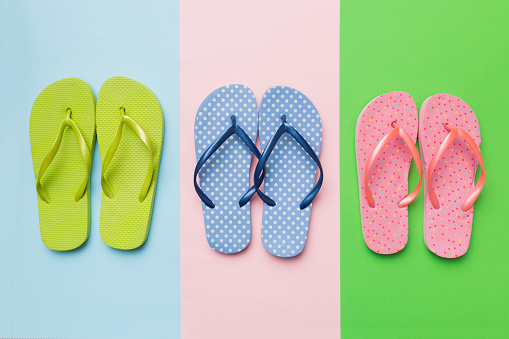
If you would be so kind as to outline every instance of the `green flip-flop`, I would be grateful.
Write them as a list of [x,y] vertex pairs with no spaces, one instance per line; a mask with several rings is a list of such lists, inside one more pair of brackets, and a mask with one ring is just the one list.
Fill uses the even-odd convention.
[[41,237],[45,245],[52,250],[61,251],[71,250],[80,246],[88,239],[90,232],[90,192],[89,177],[95,140],[95,97],[89,85],[81,79],[67,78],[51,84],[40,93],[33,105],[30,120],[30,138],[37,194]]
[[157,181],[164,130],[164,119],[162,110],[156,97],[147,87],[133,80],[122,77],[114,77],[105,81],[100,90],[97,102],[97,134],[102,163],[101,184],[103,189],[101,205],[100,232],[103,241],[110,247],[125,250],[137,248],[145,242],[148,236]]

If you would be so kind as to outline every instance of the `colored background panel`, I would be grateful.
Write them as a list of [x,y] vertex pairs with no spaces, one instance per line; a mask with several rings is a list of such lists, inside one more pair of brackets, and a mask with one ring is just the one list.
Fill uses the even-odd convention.
[[[509,289],[508,211],[505,198],[509,184],[507,173],[508,160],[505,149],[509,142],[509,136],[503,130],[509,123],[507,112],[507,91],[509,87],[509,46],[507,42],[509,4],[504,1],[486,3],[474,1],[435,1],[415,2],[390,0],[382,2],[342,0],[341,7],[341,207],[343,211],[341,221],[341,304],[342,314],[341,325],[343,338],[430,337],[453,338],[508,337]],[[464,257],[454,260],[443,259],[428,251],[423,242],[423,192],[409,207],[409,243],[402,252],[393,256],[381,256],[371,252],[363,242],[360,216],[354,142],[356,120],[363,107],[377,95],[396,90],[405,91],[411,94],[419,107],[428,96],[439,93],[448,93],[461,97],[472,107],[479,120],[482,137],[481,149],[487,172],[486,186],[475,204],[473,231],[470,249]],[[418,179],[417,171],[412,164],[409,187],[416,187]]]
[[[176,338],[180,337],[179,241],[179,45],[178,2],[153,1],[149,3],[116,1],[73,2],[63,1],[4,1],[0,3],[1,65],[1,119],[3,124],[0,140],[2,163],[0,168],[1,186],[0,202],[2,218],[0,225],[0,337],[23,337],[146,338],[165,337]],[[105,79],[118,75],[133,78],[150,88],[160,101],[165,115],[165,138],[150,234],[144,246],[134,251],[121,251],[110,248],[102,242],[99,232],[101,193],[100,177],[101,165],[98,146],[95,151],[90,184],[92,217],[90,239],[79,249],[66,253],[53,252],[45,247],[40,237],[36,194],[29,140],[29,120],[32,105],[39,92],[52,82],[67,77],[78,77],[88,82],[96,95]]]
[[[220,0],[212,2],[185,0],[181,2],[181,240],[182,338],[337,338],[339,334],[339,149],[338,141],[339,125],[339,1],[333,0],[315,2],[288,0],[274,2],[269,0],[251,1]],[[194,121],[197,110],[204,98],[217,87],[237,82],[249,86],[254,92],[258,102],[267,88],[276,85],[289,85],[301,91],[317,106],[323,125],[323,141],[320,159],[324,168],[324,185],[313,204],[309,234],[306,246],[302,254],[292,259],[278,258],[266,252],[261,241],[262,202],[256,196],[252,204],[252,237],[250,245],[242,253],[228,256],[213,251],[206,242],[201,202],[194,190],[192,177],[196,161],[194,150]]]

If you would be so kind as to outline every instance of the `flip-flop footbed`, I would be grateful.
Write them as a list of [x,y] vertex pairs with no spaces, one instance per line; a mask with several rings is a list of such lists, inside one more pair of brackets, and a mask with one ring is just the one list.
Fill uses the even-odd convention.
[[[47,204],[37,193],[41,237],[45,245],[50,249],[60,251],[71,250],[80,246],[88,239],[90,231],[90,182],[79,202],[75,200],[76,194],[87,174],[86,165],[74,132],[71,127],[66,127],[57,154],[41,179],[41,184],[51,200]],[[80,79],[68,78],[56,82],[45,88],[39,95],[33,105],[30,120],[30,140],[32,153],[34,172],[36,179],[43,161],[53,146],[63,120],[67,118],[67,109],[72,109],[71,118],[79,129],[92,156],[95,139],[95,97],[89,85]]]
[[427,178],[430,162],[449,132],[443,127],[446,123],[464,130],[471,136],[479,147],[481,143],[480,128],[476,115],[468,105],[460,98],[447,94],[437,94],[427,98],[421,107],[419,121],[419,142],[422,162],[426,171],[425,182],[424,240],[427,247],[430,251],[444,258],[454,258],[464,255],[469,247],[472,228],[474,206],[465,212],[460,209],[475,184],[475,178],[478,162],[472,150],[465,140],[458,138],[450,145],[446,153],[439,161],[434,171],[432,179],[432,185],[441,207],[437,210],[433,207],[428,194]]
[[97,102],[97,134],[100,153],[103,161],[116,133],[121,117],[121,108],[125,108],[125,114],[136,122],[147,135],[154,147],[154,163],[152,181],[146,197],[141,203],[139,197],[149,166],[152,155],[148,148],[127,123],[123,125],[121,141],[105,173],[105,178],[115,194],[113,198],[108,197],[103,191],[101,203],[100,230],[101,236],[104,242],[111,247],[126,250],[137,248],[145,242],[148,236],[157,182],[164,132],[164,119],[161,107],[155,95],[145,86],[131,79],[120,77],[114,77],[105,81],[100,90]]
[[[293,137],[288,134],[284,134],[276,145],[265,166],[264,193],[276,202],[276,206],[270,206],[264,203],[262,223],[262,242],[265,249],[271,254],[281,257],[292,257],[301,253],[306,243],[312,204],[301,211],[300,204],[314,186],[317,171],[317,167],[312,159]],[[260,144],[263,151],[281,124],[281,116],[285,114],[288,124],[295,128],[310,145],[319,157],[322,139],[322,126],[320,116],[315,106],[304,94],[292,88],[283,86],[276,86],[267,90],[262,98],[260,106]]]
[[[249,188],[249,172],[253,153],[237,135],[232,135],[205,163],[199,173],[199,183],[202,190],[215,204],[215,208],[211,208],[202,203],[205,226],[206,238],[211,248],[218,252],[227,254],[240,252],[247,247],[250,241],[251,231],[250,202],[240,208],[239,201]],[[198,110],[195,121],[195,141],[196,159],[198,160],[211,144],[222,135],[232,124],[231,116],[236,116],[236,122],[255,143],[258,129],[258,113],[256,101],[253,93],[248,87],[241,85],[229,85],[217,89],[213,92],[203,101]]]
[[365,165],[370,155],[383,137],[393,129],[392,125],[394,121],[409,134],[415,144],[418,128],[418,117],[415,102],[409,94],[402,92],[391,92],[379,96],[370,102],[362,111],[357,121],[355,141],[361,213],[362,232],[365,243],[373,251],[380,254],[391,254],[399,252],[406,246],[408,239],[408,207],[401,208],[397,205],[408,193],[408,175],[412,160],[410,151],[402,138],[398,136],[389,143],[375,161],[368,175],[368,184],[375,199],[375,207],[371,208],[368,203],[364,187],[364,177]]

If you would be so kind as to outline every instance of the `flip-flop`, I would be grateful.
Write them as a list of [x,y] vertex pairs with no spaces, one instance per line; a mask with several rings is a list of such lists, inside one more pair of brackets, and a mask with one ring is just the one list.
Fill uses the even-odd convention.
[[[423,161],[426,171],[425,192],[424,237],[425,244],[430,251],[443,258],[454,258],[464,255],[468,250],[471,236],[473,216],[473,205],[483,187],[485,180],[484,163],[479,149],[481,142],[480,128],[476,115],[468,105],[460,98],[447,94],[436,94],[426,99],[421,108],[419,120],[419,143]],[[477,184],[475,184],[476,171],[480,163],[482,172]]]
[[56,82],[45,88],[39,95],[33,105],[30,120],[30,138],[38,201],[40,229],[42,239],[45,245],[52,250],[61,251],[71,250],[80,246],[88,239],[90,231],[90,210],[89,177],[95,140],[95,97],[89,85],[80,79],[68,78]]
[[[255,186],[260,197],[264,202],[262,224],[262,243],[267,252],[279,257],[292,257],[301,253],[306,243],[311,211],[311,202],[319,191],[323,181],[323,173],[319,158],[322,139],[322,126],[320,116],[315,106],[304,94],[292,88],[283,86],[276,86],[267,90],[262,98],[260,106],[260,143],[263,154],[255,170]],[[262,171],[265,170],[264,193],[258,190],[263,180]],[[315,186],[317,165],[320,170],[320,176]]]
[[[228,254],[240,252],[248,246],[251,236],[250,199],[255,192],[254,188],[249,189],[249,171],[253,153],[259,159],[260,154],[255,145],[258,129],[258,113],[256,101],[253,93],[248,87],[241,85],[228,85],[215,90],[203,101],[198,110],[195,121],[195,145],[197,164],[194,173],[194,187],[202,202],[206,236],[208,243],[212,249],[218,252]],[[196,178],[199,177],[199,186]]]
[[[408,239],[408,206],[417,196],[421,187],[422,179],[422,167],[418,151],[415,145],[418,129],[418,117],[415,102],[409,94],[402,92],[391,92],[379,96],[372,100],[362,111],[357,122],[355,140],[363,238],[369,249],[380,254],[393,254],[399,252],[406,246]],[[419,183],[416,189],[408,196],[408,174],[413,157],[419,173]]]
[[100,232],[103,241],[110,247],[125,250],[137,248],[145,242],[148,236],[157,182],[164,130],[164,119],[162,110],[156,96],[145,86],[133,80],[122,77],[112,77],[104,82],[99,93],[97,103],[97,134],[102,163],[101,183],[103,190],[101,205]]

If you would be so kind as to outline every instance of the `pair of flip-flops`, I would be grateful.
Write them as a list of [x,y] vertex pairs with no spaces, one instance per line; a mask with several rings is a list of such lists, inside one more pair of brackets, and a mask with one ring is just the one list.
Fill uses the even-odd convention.
[[[425,99],[418,116],[415,102],[409,94],[402,92],[392,92],[377,97],[368,104],[359,116],[356,129],[356,149],[363,237],[366,244],[372,251],[382,254],[391,254],[399,252],[406,246],[408,238],[408,205],[418,194],[421,186],[424,167],[425,171],[424,186],[425,201],[424,226],[424,243],[430,251],[443,258],[454,258],[464,255],[469,248],[473,217],[473,205],[483,187],[485,180],[484,166],[480,151],[481,138],[478,120],[471,108],[461,99],[449,94],[437,94]],[[408,196],[408,175],[412,157],[420,174],[418,187]],[[480,163],[482,171],[480,178],[475,185],[476,171]],[[419,135],[420,156],[414,143]]]
[[163,113],[156,97],[147,87],[133,80],[121,77],[113,77],[104,82],[101,88],[96,102],[94,94],[88,84],[80,79],[69,78],[58,81],[45,88],[34,101],[30,121],[30,137],[37,193],[41,237],[45,245],[52,250],[65,251],[79,247],[88,239],[90,232],[90,172],[95,143],[96,129],[102,163],[101,183],[103,188],[101,207],[100,232],[103,241],[111,247],[127,250],[136,248],[144,243],[148,235],[156,186],[164,129]]
[[[304,94],[290,87],[278,86],[268,89],[262,97],[259,111],[254,94],[248,87],[241,85],[229,85],[217,89],[206,98],[198,109],[195,122],[195,143],[197,163],[194,175],[194,186],[202,201],[206,235],[210,247],[220,253],[238,253],[247,247],[251,238],[250,198],[256,193],[264,202],[261,237],[264,248],[271,254],[281,257],[293,257],[302,252],[307,238],[311,209],[311,202],[320,189],[323,178],[319,159],[322,137],[322,128],[319,113],[313,104]],[[253,153],[258,160],[254,176],[254,184],[250,189],[249,180],[251,164]],[[262,154],[255,145],[258,133],[260,138]],[[320,169],[320,176],[315,186],[317,165]],[[264,191],[259,190],[264,181]]]

